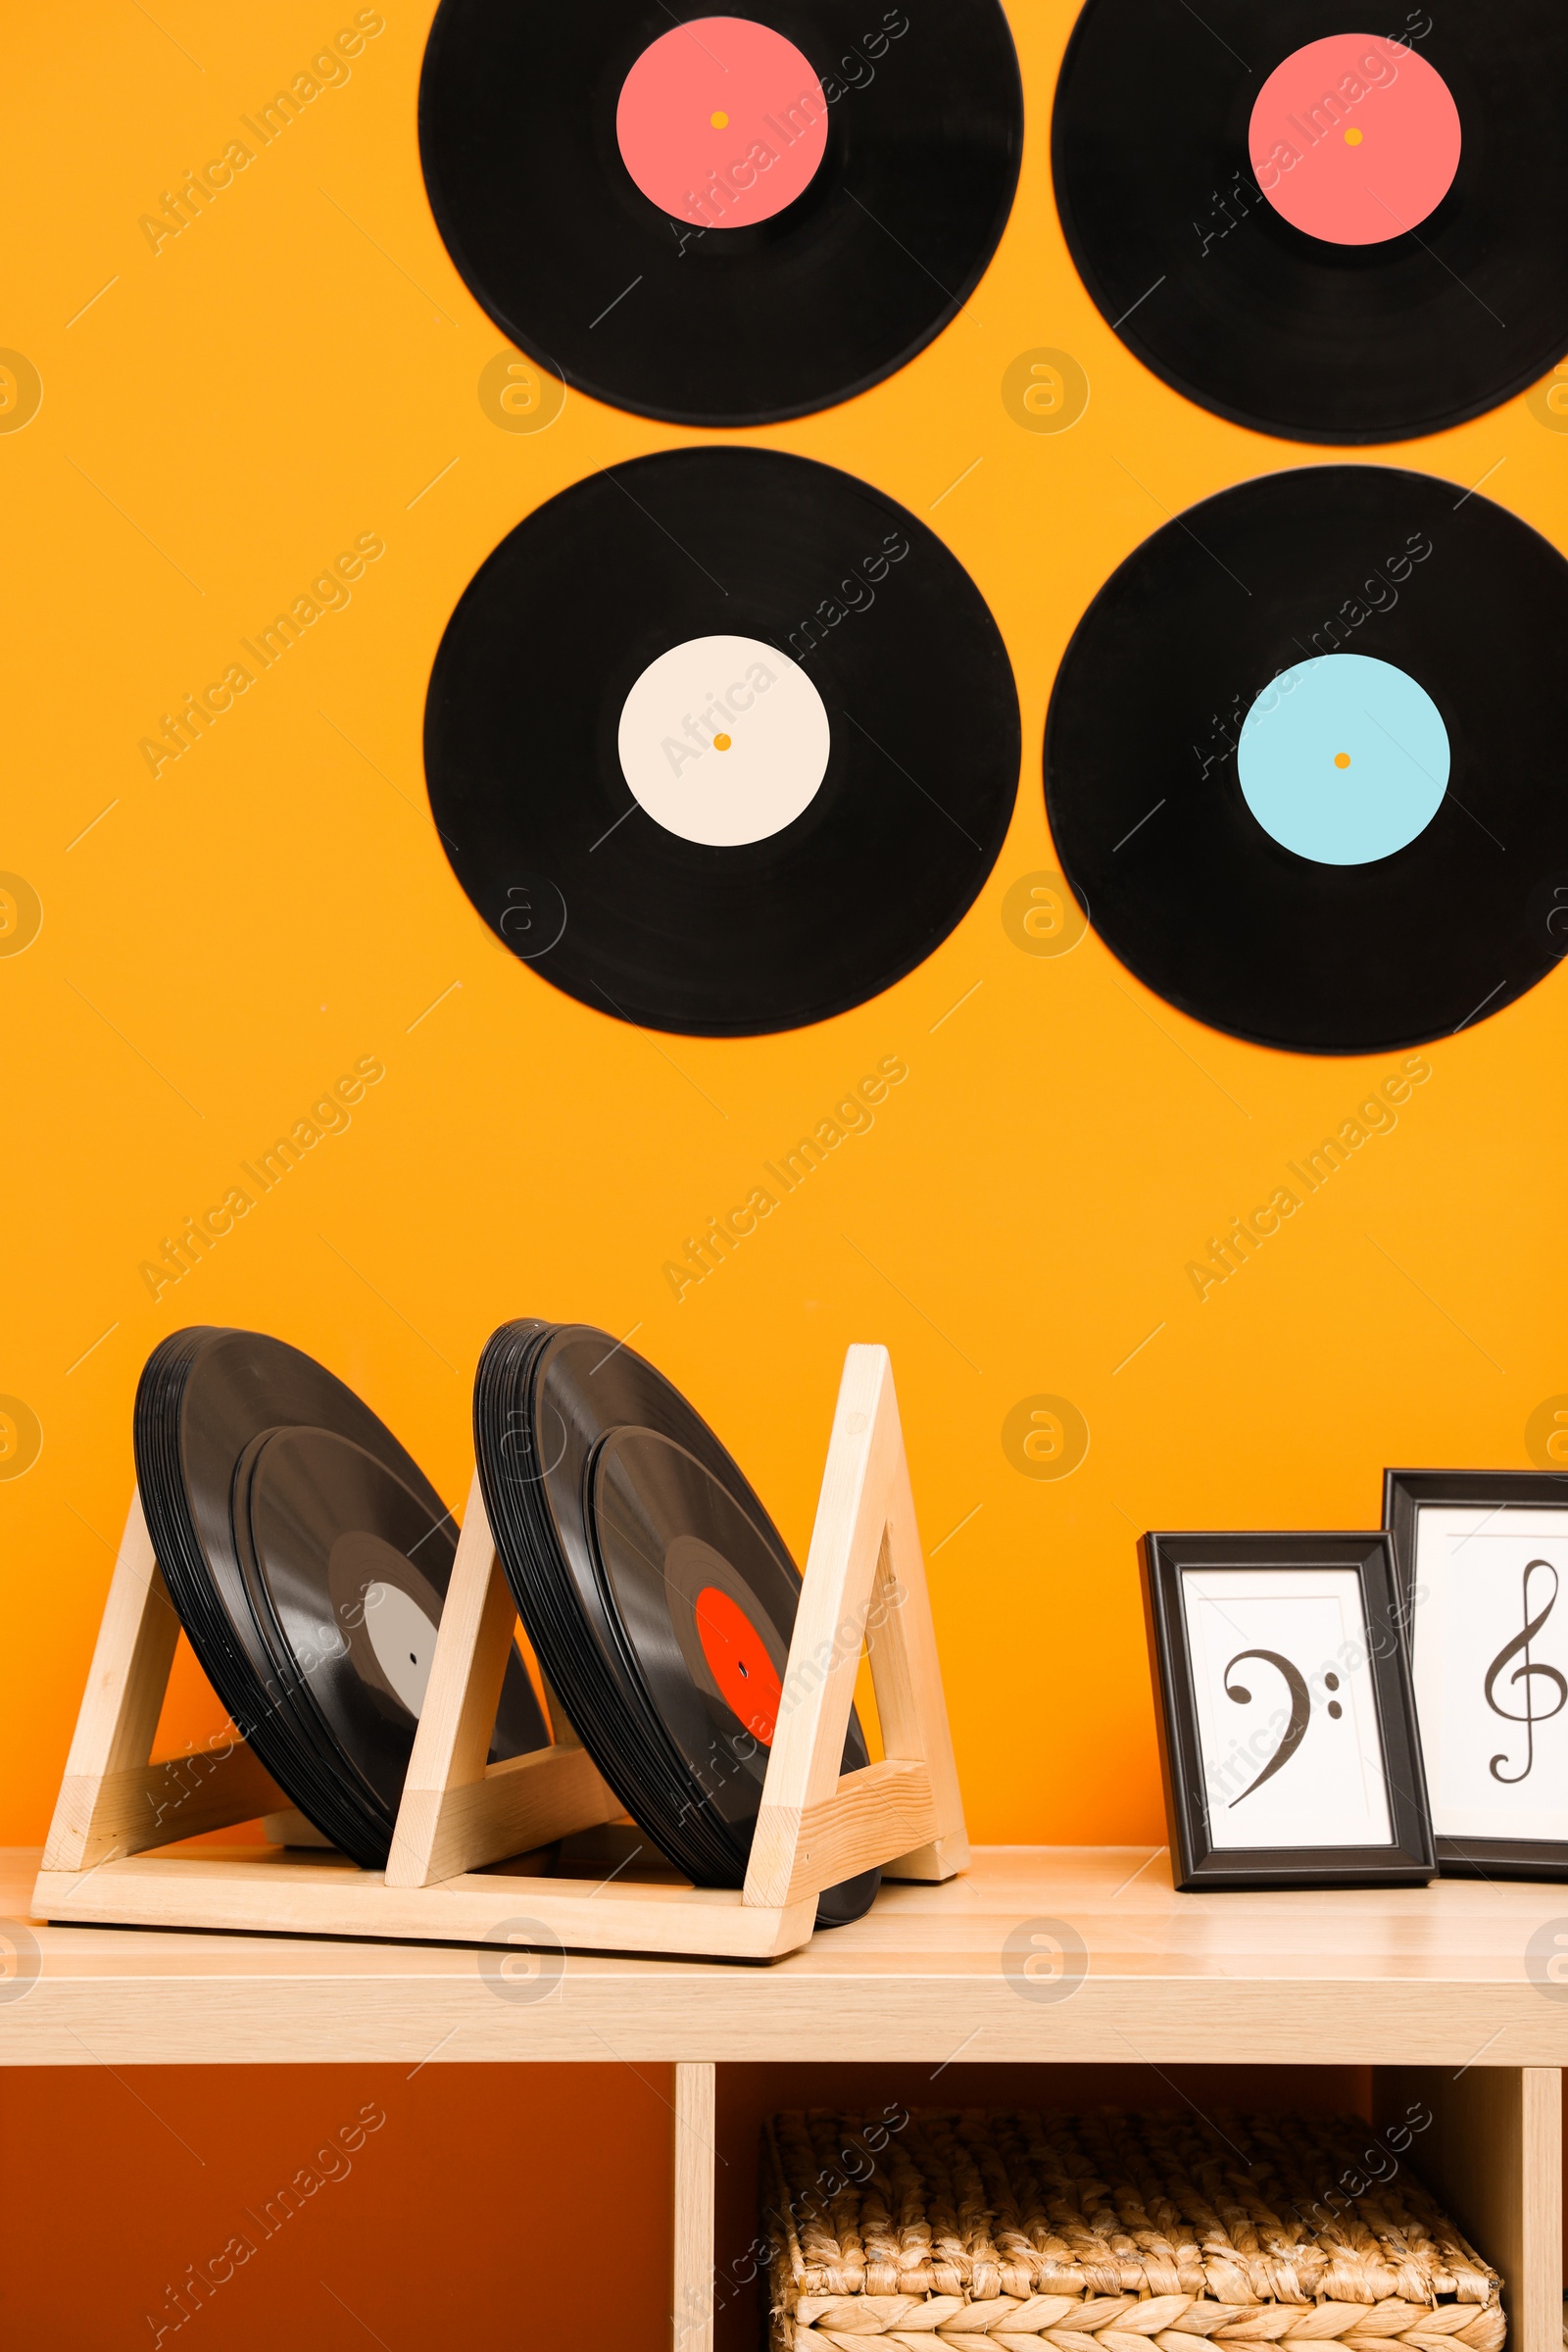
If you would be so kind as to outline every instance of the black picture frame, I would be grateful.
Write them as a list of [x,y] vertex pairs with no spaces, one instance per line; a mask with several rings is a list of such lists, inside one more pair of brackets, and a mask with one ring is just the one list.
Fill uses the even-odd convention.
[[[1278,1532],[1149,1533],[1139,1545],[1174,1883],[1179,1891],[1425,1886],[1438,1874],[1408,1654],[1401,1637],[1393,1543],[1386,1531],[1312,1533]],[[1191,1569],[1292,1570],[1352,1569],[1358,1576],[1392,1839],[1388,1845],[1217,1848],[1211,1836],[1196,1690],[1183,1598],[1183,1577]]]
[[[1416,1609],[1418,1518],[1421,1508],[1515,1508],[1562,1510],[1568,1533],[1568,1475],[1540,1471],[1490,1471],[1459,1469],[1386,1469],[1384,1477],[1384,1526],[1392,1540],[1400,1620],[1406,1630],[1412,1626]],[[1457,1838],[1434,1832],[1440,1876],[1487,1880],[1568,1882],[1568,1841],[1503,1838]]]

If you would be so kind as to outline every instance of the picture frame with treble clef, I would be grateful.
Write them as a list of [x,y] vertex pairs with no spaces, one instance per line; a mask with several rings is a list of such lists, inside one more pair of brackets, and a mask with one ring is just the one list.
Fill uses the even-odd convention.
[[1568,1881],[1568,1478],[1549,1473],[1391,1469],[1385,1473],[1385,1525],[1392,1536],[1429,1788],[1441,1876]]
[[1425,1885],[1438,1871],[1391,1537],[1378,1533],[1149,1533],[1140,1545],[1151,1658],[1156,1691],[1173,1879],[1179,1891]]

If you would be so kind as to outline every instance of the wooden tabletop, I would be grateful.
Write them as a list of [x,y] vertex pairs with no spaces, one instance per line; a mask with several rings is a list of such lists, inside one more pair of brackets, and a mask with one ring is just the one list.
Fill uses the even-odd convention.
[[[37,1852],[0,1848],[0,1934],[19,1947],[13,1974],[0,1979],[0,2062],[19,2064],[318,2061],[767,2060],[857,2058],[939,2062],[962,2048],[966,2061],[1194,2061],[1544,2065],[1568,2064],[1568,2004],[1531,1980],[1526,1946],[1552,1920],[1568,1934],[1568,1886],[1446,1882],[1418,1890],[1176,1895],[1163,1849],[984,1848],[966,1875],[942,1886],[888,1886],[868,1917],[771,1966],[550,1953],[543,1962],[472,1948],[26,1924]],[[496,1876],[496,1931],[521,1939],[530,1881]]]

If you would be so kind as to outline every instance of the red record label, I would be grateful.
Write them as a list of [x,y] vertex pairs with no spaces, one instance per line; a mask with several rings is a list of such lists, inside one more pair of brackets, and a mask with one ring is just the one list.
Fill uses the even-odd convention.
[[708,1586],[699,1594],[695,1615],[702,1651],[721,1696],[739,1719],[763,1745],[771,1747],[782,1698],[780,1678],[760,1638],[738,1604],[716,1587]]
[[1384,242],[1419,227],[1446,196],[1458,169],[1463,136],[1457,107],[1445,79],[1428,62],[1400,44],[1351,32],[1319,39],[1293,52],[1269,75],[1255,101],[1250,130],[1250,159],[1261,189],[1274,209],[1302,231],[1327,242],[1352,246]]
[[816,73],[796,45],[761,23],[718,15],[682,24],[656,39],[632,68],[621,92],[615,126],[625,167],[643,193],[669,216],[721,229],[753,225],[781,212],[806,188],[819,167],[826,145],[827,102]]

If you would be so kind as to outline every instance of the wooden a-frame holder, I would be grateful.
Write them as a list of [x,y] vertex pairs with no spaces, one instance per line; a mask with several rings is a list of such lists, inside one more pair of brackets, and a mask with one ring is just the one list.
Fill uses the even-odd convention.
[[[767,1960],[808,1941],[820,1890],[878,1864],[891,1876],[936,1883],[964,1869],[969,1855],[890,1361],[883,1347],[854,1346],[847,1355],[745,1889],[487,1874],[485,1868],[621,1816],[618,1803],[552,1698],[554,1746],[492,1766],[485,1764],[516,1616],[474,1476],[386,1872],[363,1871],[319,1844],[245,1744],[154,1763],[150,1753],[179,1630],[136,1496],[132,1503],[34,1896],[33,1915],[56,1921],[477,1942],[517,1934],[519,1914],[570,1948]],[[839,1772],[862,1642],[868,1654],[886,1758],[847,1777]],[[155,1849],[262,1815],[278,1845],[181,1852]]]

